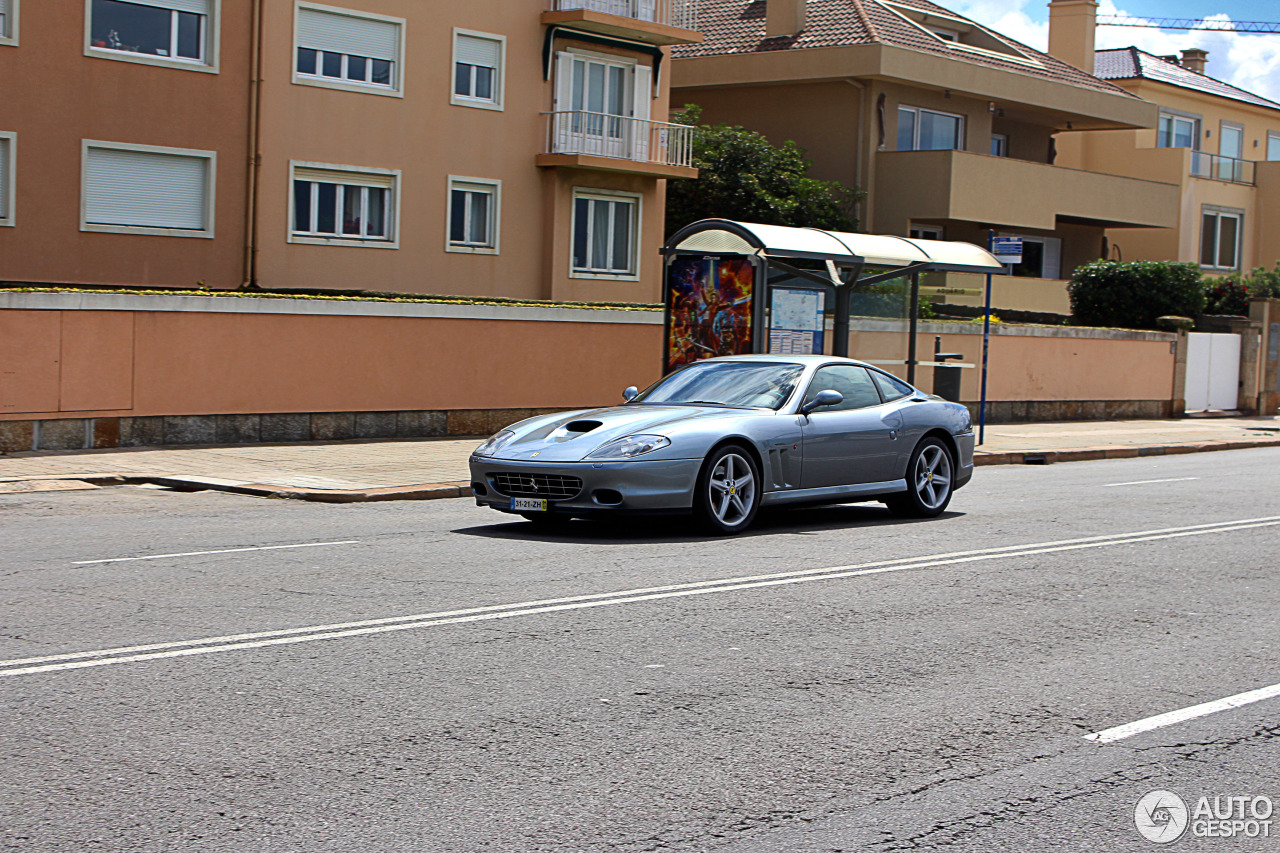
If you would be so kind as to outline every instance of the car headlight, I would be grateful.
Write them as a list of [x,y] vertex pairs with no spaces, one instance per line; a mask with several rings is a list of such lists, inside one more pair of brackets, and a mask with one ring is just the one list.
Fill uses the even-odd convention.
[[656,435],[641,435],[629,436],[609,442],[589,454],[588,458],[599,459],[627,459],[651,452],[669,445],[671,441],[664,436]]
[[480,456],[491,456],[516,436],[513,431],[504,429],[493,435],[475,450],[474,454]]

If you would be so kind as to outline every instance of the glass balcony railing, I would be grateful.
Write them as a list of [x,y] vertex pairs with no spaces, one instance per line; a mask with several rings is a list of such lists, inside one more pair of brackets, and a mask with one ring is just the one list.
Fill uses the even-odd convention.
[[667,166],[691,167],[693,127],[589,111],[561,111],[548,114],[548,152],[555,154],[578,154],[621,159]]
[[1196,151],[1191,152],[1190,175],[1197,177],[1227,182],[1249,185],[1255,185],[1255,164],[1251,161]]
[[603,13],[687,29],[696,29],[694,22],[694,0],[555,0],[556,11],[585,10]]

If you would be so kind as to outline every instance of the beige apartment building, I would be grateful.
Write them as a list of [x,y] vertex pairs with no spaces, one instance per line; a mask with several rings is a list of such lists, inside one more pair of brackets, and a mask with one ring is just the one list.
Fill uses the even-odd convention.
[[688,129],[668,124],[669,46],[699,41],[687,0],[475,0],[465,3],[359,0],[335,4],[293,0],[80,0],[61,3],[0,0],[0,78],[9,82],[0,112],[0,229],[0,281],[104,285],[233,288],[367,290],[564,300],[650,302],[658,299],[665,180],[691,177]]
[[1097,4],[1091,0],[1055,0],[1050,5],[1050,51],[1063,60],[1087,69],[1159,107],[1158,124],[1151,128],[1060,136],[1063,163],[1179,185],[1178,227],[1166,230],[1109,229],[1113,258],[1175,260],[1198,263],[1207,274],[1273,266],[1280,258],[1280,104],[1221,81],[1207,73],[1208,52],[1197,49],[1184,49],[1179,56],[1155,56],[1135,48],[1094,51]]
[[[1065,131],[1153,131],[1159,120],[1157,107],[1064,61],[1021,44],[926,0],[701,0],[697,14],[704,41],[675,48],[672,103],[702,105],[705,121],[739,124],[764,133],[777,144],[791,138],[806,149],[816,175],[866,189],[860,227],[874,233],[986,243],[990,234],[1023,237],[1024,254],[1012,277],[995,282],[994,304],[1001,307],[1067,313],[1068,303],[1063,281],[1076,266],[1102,256],[1108,229],[1160,230],[1178,225],[1178,182],[1117,174],[1112,169],[1069,167],[1057,154],[1055,137]],[[976,302],[977,278],[953,274],[947,279],[948,301]]]

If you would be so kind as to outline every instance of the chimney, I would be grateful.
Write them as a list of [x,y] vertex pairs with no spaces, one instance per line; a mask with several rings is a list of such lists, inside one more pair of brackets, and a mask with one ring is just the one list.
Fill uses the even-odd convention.
[[1181,65],[1189,70],[1204,75],[1207,62],[1208,51],[1196,48],[1186,49],[1181,51]]
[[806,0],[766,0],[766,38],[772,38],[796,35],[803,30],[806,22]]
[[1095,33],[1098,4],[1095,0],[1051,0],[1049,7],[1050,20],[1048,53],[1091,74],[1094,73]]

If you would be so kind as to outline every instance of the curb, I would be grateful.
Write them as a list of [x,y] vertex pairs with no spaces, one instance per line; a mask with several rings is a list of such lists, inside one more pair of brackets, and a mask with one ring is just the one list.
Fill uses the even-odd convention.
[[990,453],[979,450],[975,451],[974,466],[1025,464],[1030,465],[1054,464],[1059,462],[1088,461],[1107,459],[1134,458],[1269,447],[1280,447],[1280,438],[1228,440],[1213,440],[1180,444],[1143,446],[1107,446],[1061,450]]
[[236,483],[193,477],[126,477],[125,482],[142,482],[165,486],[181,491],[214,490],[253,496],[330,503],[355,503],[398,500],[427,500],[466,497],[471,497],[470,481],[464,481],[377,488],[364,490],[338,490],[310,489],[251,483]]

